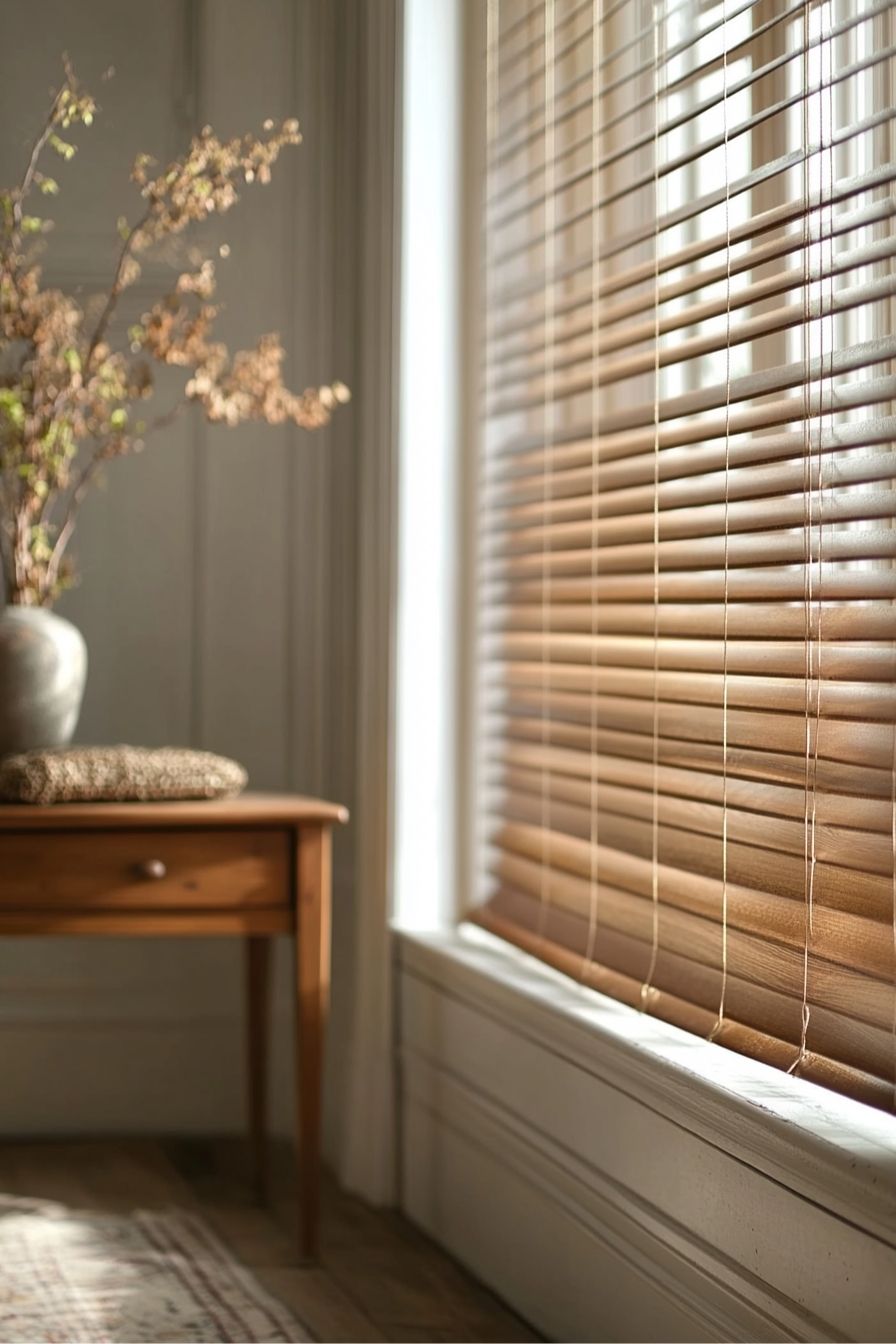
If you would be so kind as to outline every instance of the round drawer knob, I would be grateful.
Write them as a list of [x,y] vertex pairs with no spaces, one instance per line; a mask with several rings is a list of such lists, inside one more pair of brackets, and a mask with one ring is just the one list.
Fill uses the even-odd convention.
[[165,863],[159,859],[146,859],[137,865],[137,869],[138,875],[147,880],[153,881],[163,879],[167,874],[167,868]]

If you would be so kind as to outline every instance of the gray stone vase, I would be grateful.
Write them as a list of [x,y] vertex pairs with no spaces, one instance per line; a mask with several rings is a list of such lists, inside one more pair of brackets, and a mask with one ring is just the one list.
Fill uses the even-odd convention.
[[64,746],[70,741],[79,717],[87,670],[87,651],[83,637],[73,624],[45,609],[8,605],[0,610],[0,756],[39,748]]

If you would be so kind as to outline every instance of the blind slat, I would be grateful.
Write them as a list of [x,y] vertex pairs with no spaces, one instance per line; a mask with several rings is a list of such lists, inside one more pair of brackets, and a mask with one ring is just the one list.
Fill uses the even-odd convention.
[[799,531],[759,532],[664,541],[607,546],[595,552],[590,549],[556,550],[545,553],[513,554],[482,569],[486,575],[502,574],[511,577],[591,575],[597,567],[604,574],[683,569],[732,568],[765,564],[799,565],[811,561],[870,561],[896,558],[896,533],[892,528],[849,530],[838,531],[813,527]]
[[[498,706],[503,713],[537,714],[540,708],[548,707],[554,717],[578,724],[590,724],[595,717],[607,728],[673,737],[680,741],[712,744],[760,751],[770,743],[774,751],[804,758],[862,766],[867,765],[884,771],[892,766],[894,749],[893,734],[874,723],[855,722],[787,712],[728,708],[726,713],[717,707],[607,695],[583,695],[576,692],[508,687]],[[892,884],[887,894],[892,902]]]
[[[807,442],[813,458],[850,449],[890,445],[896,438],[896,417],[884,416],[834,426],[816,420],[798,430],[709,443],[690,443],[685,450],[673,447],[607,462],[600,461],[603,439],[571,444],[524,455],[500,465],[518,470],[496,470],[483,481],[481,490],[484,506],[497,508],[531,500],[548,500],[599,493],[601,515],[630,511],[630,501],[642,497],[632,492],[645,483],[656,489],[660,503],[690,490],[689,478],[714,474],[729,481],[729,492],[738,488],[739,470],[807,456]],[[861,396],[872,401],[896,390],[896,379],[886,379],[879,393],[863,385]]]
[[[553,338],[550,368],[556,374],[600,357],[599,374],[602,384],[654,368],[654,363],[644,363],[643,355],[629,364],[621,360],[610,361],[606,356],[719,317],[729,318],[759,301],[840,276],[853,270],[887,261],[896,253],[896,238],[886,238],[805,266],[799,265],[699,303],[695,302],[678,312],[607,333],[602,326],[598,352],[590,326],[579,330],[577,337],[588,336],[577,349],[563,353],[569,336],[559,335]],[[821,298],[800,306],[795,316],[787,317],[788,307],[740,321],[733,332],[724,331],[679,342],[672,357],[664,349],[661,367],[725,347],[726,337],[733,346],[821,316]],[[536,359],[491,381],[490,391],[493,396],[545,375],[544,341]],[[878,292],[864,285],[840,292],[836,308],[831,299],[824,307],[824,316],[888,296],[885,286]],[[538,398],[532,386],[528,388],[534,404]]]
[[[886,1030],[891,1024],[888,1015],[890,992],[885,981],[817,958],[813,962],[809,1002]],[[728,933],[729,968],[734,975],[761,984],[773,984],[782,992],[798,1000],[802,995],[803,951],[791,948],[770,937],[759,937],[731,928]],[[553,868],[546,869],[534,860],[505,855],[494,863],[494,875],[538,899],[546,886],[550,906],[587,918],[592,903],[589,883]],[[719,924],[676,909],[668,900],[661,902],[661,919],[666,949],[705,964],[718,965],[721,945]],[[645,944],[649,955],[654,903],[603,881],[596,891],[603,923]]]
[[[590,107],[591,90],[587,99],[557,112],[545,122],[543,99],[534,110],[534,115],[543,119],[532,126],[533,110],[512,121],[496,134],[493,151],[489,158],[489,166],[493,170],[501,166],[549,128],[555,130],[565,120]],[[667,62],[682,56],[705,38],[721,28],[726,20],[718,19],[702,28],[696,23],[688,35],[664,54]],[[593,73],[588,68],[555,89],[554,100],[555,109],[587,82],[593,89]],[[615,61],[624,51],[632,48],[649,36],[652,44],[652,25],[627,38],[621,47],[605,52],[599,64],[604,68]],[[602,92],[606,94],[651,70],[654,63],[652,59],[612,80],[602,80]],[[740,6],[732,5],[727,17],[728,23],[755,7],[760,0],[742,0]],[[699,62],[685,78],[696,76],[718,63],[718,57],[708,62]],[[781,18],[796,12],[803,0],[797,0]],[[603,12],[602,19],[605,23],[611,9],[620,8],[618,4]],[[522,129],[527,133],[515,142],[512,137]],[[679,81],[670,78],[667,88],[676,88]],[[676,7],[683,11],[689,7],[686,3]],[[629,0],[621,0],[621,4],[627,4]]]
[[[805,235],[822,240],[874,222],[866,216],[880,210],[886,217],[888,201],[874,201],[857,209],[837,211],[831,219],[831,210],[889,185],[896,177],[896,165],[888,163],[865,172],[836,181],[829,188],[794,197],[729,226],[729,231],[699,230],[697,240],[665,250],[654,262],[640,263],[601,276],[594,295],[595,268],[590,254],[562,262],[546,274],[527,268],[523,276],[499,288],[492,297],[486,329],[489,341],[499,341],[531,321],[545,326],[543,308],[533,306],[530,300],[551,295],[552,314],[558,318],[597,298],[603,303],[617,295],[625,294],[605,310],[609,325],[655,305],[657,292],[662,294],[661,304],[690,293],[695,286],[727,278],[729,263],[732,275],[805,247]],[[571,298],[554,301],[553,290],[562,282],[568,282],[582,276]],[[658,277],[689,267],[687,275],[658,289]],[[711,268],[693,271],[694,264],[718,253],[721,260]],[[524,319],[506,312],[522,301],[529,301]],[[749,252],[731,254],[732,247],[750,243]],[[790,227],[802,223],[799,232]]]
[[[805,752],[797,754],[739,748],[658,735],[648,733],[618,730],[599,724],[593,729],[585,724],[553,719],[543,711],[538,717],[514,715],[501,720],[499,738],[510,743],[538,743],[626,757],[635,762],[649,762],[649,772],[652,779],[654,764],[725,773],[729,779],[734,777],[801,788],[805,795],[807,772]],[[819,791],[889,801],[892,826],[892,770],[820,760],[816,763],[810,759],[814,795]],[[482,732],[482,741],[497,740],[495,732],[485,725]]]
[[[574,828],[565,832],[586,841],[592,836],[591,808],[595,806],[612,817],[635,817],[653,822],[655,817],[659,826],[709,836],[719,843],[728,839],[747,848],[763,848],[805,858],[805,816],[790,820],[771,811],[764,812],[760,832],[755,811],[739,810],[731,801],[728,787],[723,801],[711,803],[657,791],[657,797],[642,779],[635,788],[606,783],[600,776],[551,778],[550,807],[544,809],[544,774],[538,769],[510,766],[496,757],[490,783],[505,808],[512,808],[517,800],[527,800],[533,807],[531,819],[556,831],[555,814],[568,823],[575,816]],[[891,876],[894,865],[889,835],[823,823],[817,828],[816,859],[821,862]],[[608,844],[604,830],[599,826],[596,833]]]
[[[761,508],[752,500],[669,509],[649,514],[636,514],[504,529],[495,533],[490,553],[514,554],[572,549],[586,545],[599,552],[655,537],[661,541],[717,535],[727,529],[729,537],[745,532],[801,527],[818,529],[844,523],[892,518],[896,512],[896,491],[874,489],[810,490],[801,498],[789,494],[761,499]],[[814,487],[816,474],[810,459],[806,462],[805,475]]]
[[[688,165],[696,158],[723,146],[732,139],[753,129],[769,118],[777,115],[803,100],[803,92],[799,91],[762,109],[743,121],[728,127],[720,134],[701,139],[684,154],[660,162],[657,166],[661,177]],[[554,195],[559,196],[576,186],[588,181],[594,172],[604,172],[613,165],[647,148],[654,148],[658,132],[653,127],[645,133],[626,138],[625,142],[554,185]],[[751,89],[754,85],[791,61],[803,58],[831,38],[828,34],[821,34],[777,57],[740,80],[731,81],[728,91],[729,98]],[[822,93],[847,79],[856,77],[896,54],[896,46],[873,52],[818,83],[818,92]],[[718,106],[719,98],[717,94],[691,105],[678,116],[664,118],[659,128],[659,135],[666,135],[684,127]],[[491,230],[500,230],[523,214],[544,206],[547,194],[540,189],[529,193],[523,203],[505,211],[493,213],[488,220]],[[889,9],[890,0],[884,1],[850,17],[835,28],[831,36],[840,36]],[[611,203],[621,195],[647,185],[655,176],[652,169],[650,176],[643,176],[617,189],[617,193],[602,197],[601,208]],[[592,146],[594,136],[590,135],[575,148]],[[510,183],[507,193],[517,189],[522,183]],[[621,119],[631,114],[623,113]]]
[[[497,683],[509,687],[542,687],[546,690],[570,690],[636,698],[666,700],[683,703],[777,710],[799,714],[811,708],[812,715],[837,718],[856,718],[875,723],[896,722],[896,689],[890,683],[854,682],[768,676],[669,671],[633,667],[617,668],[592,662],[593,643],[575,645],[565,660],[569,641],[563,636],[539,636],[524,642],[511,635],[503,640],[501,651],[508,660],[516,654],[542,655],[542,661],[508,661],[494,665],[484,662],[485,684],[490,687],[489,672]],[[675,619],[669,623],[678,635],[698,634],[683,629]],[[823,662],[827,650],[818,655]]]
[[[650,898],[654,888],[653,865],[642,857],[616,847],[610,817],[598,845],[532,825],[508,823],[502,826],[493,839],[499,862],[516,861],[529,879],[522,882],[508,870],[501,870],[511,882],[526,889],[538,883],[541,863],[549,866],[552,875],[571,880],[566,888],[569,907],[586,916],[593,900],[590,885],[596,872],[598,884],[642,898]],[[884,981],[893,979],[895,955],[888,923],[820,903],[812,943],[813,955]],[[799,902],[762,887],[752,888],[735,879],[727,884],[729,925],[744,932],[769,936],[791,948],[802,950],[805,938],[805,917]],[[705,920],[704,936],[718,936],[721,919],[719,880],[680,868],[665,860],[658,868],[660,902]],[[768,863],[794,863],[794,858],[766,851]],[[742,846],[743,854],[757,859],[762,851]],[[706,837],[694,837],[693,842],[708,842]],[[644,912],[638,907],[633,907],[639,919]],[[627,819],[615,818],[621,828]]]
[[[591,544],[612,544],[613,537],[628,539],[629,528],[638,529],[647,509],[664,513],[671,531],[660,530],[659,536],[675,535],[678,527],[687,528],[696,508],[704,511],[704,522],[712,526],[711,507],[721,504],[728,510],[721,523],[733,531],[743,531],[749,515],[762,513],[765,527],[773,527],[765,506],[781,507],[779,497],[791,496],[811,485],[813,492],[800,520],[814,525],[818,519],[811,506],[820,490],[828,500],[836,491],[896,480],[896,453],[853,454],[848,457],[822,458],[809,434],[798,459],[784,465],[736,468],[703,476],[679,477],[666,482],[620,491],[579,492],[518,505],[492,506],[483,521],[493,530],[498,543],[511,544],[514,538],[547,518],[547,527],[587,520],[594,525],[584,536]],[[875,516],[873,499],[867,516]]]
[[[499,759],[506,768],[537,774],[543,783],[548,775],[552,785],[571,781],[590,789],[600,782],[633,790],[640,789],[652,797],[655,785],[658,794],[705,802],[720,808],[726,801],[731,809],[743,809],[761,815],[763,828],[768,817],[783,817],[805,822],[806,801],[804,779],[799,786],[780,785],[733,775],[724,780],[717,773],[660,764],[646,777],[640,760],[543,743],[506,741],[490,752],[489,759]],[[862,831],[879,832],[885,844],[893,825],[890,801],[818,789],[816,800],[819,826],[851,828],[851,834]]]
[[[842,599],[867,600],[896,598],[896,572],[892,569],[850,569],[829,563],[815,565],[760,569],[689,571],[673,573],[596,576],[562,579],[508,581],[485,586],[480,596],[484,608],[517,603],[525,605],[590,601],[604,605],[645,602],[736,602],[776,599],[782,602],[805,602],[807,591],[826,602]],[[595,617],[592,627],[603,619]]]
[[[713,209],[806,164],[841,145],[886,125],[896,117],[896,107],[887,106],[836,131],[828,137],[819,139],[787,152],[728,183],[669,211],[648,226],[642,224],[601,243],[601,259],[603,263],[689,221],[709,213]],[[545,242],[547,235],[535,235],[524,242],[514,244],[502,250],[496,247],[490,261],[492,268],[501,268]],[[554,232],[556,237],[590,218],[590,208],[583,208],[559,219]],[[611,200],[602,198],[601,208],[618,204],[618,195]],[[819,201],[827,201],[829,193],[818,191]],[[651,175],[641,184],[648,187],[654,181]],[[805,207],[801,204],[797,214],[801,216]],[[623,195],[632,193],[630,188]]]
[[[680,74],[664,80],[663,91],[665,97],[719,69],[725,58],[716,52],[696,62]],[[793,0],[790,4],[762,24],[750,35],[726,48],[728,63],[740,51],[751,46],[759,35],[767,33],[803,10],[804,0]],[[605,137],[627,119],[652,106],[653,92],[624,103],[618,112],[600,117],[600,134]],[[729,97],[767,76],[786,62],[818,45],[816,41],[807,47],[799,47],[791,54],[776,58],[737,86],[733,82],[729,89]],[[643,63],[633,72],[626,72],[615,79],[601,81],[601,96],[606,99],[619,88],[633,88],[638,75],[652,71],[653,60]],[[664,54],[664,66],[683,54],[722,24],[721,20],[700,34],[693,34]],[[544,163],[539,163],[522,177],[510,181],[487,200],[489,206],[544,171]],[[505,162],[539,135],[542,127],[530,128],[528,134],[492,158],[492,167]],[[591,109],[591,92],[588,96],[563,110],[563,120]],[[563,158],[593,143],[590,135],[575,141],[560,151]],[[674,119],[663,123],[663,133],[685,124],[699,114],[688,110],[681,120]],[[748,0],[747,4],[729,11],[727,22],[753,8],[758,0]],[[624,148],[600,161],[600,168],[608,168],[615,159],[628,151]],[[652,143],[652,134],[634,141],[626,140],[626,144],[644,148]],[[886,2],[866,12],[857,22],[873,17],[887,8]],[[582,79],[573,81],[558,97],[561,102],[565,92],[581,87]],[[714,107],[716,100],[703,101],[703,111]],[[602,58],[601,65],[607,64],[613,59],[612,55]]]
[[469,917],[481,926],[582,983],[698,1036],[709,1037],[738,1053],[769,1063],[782,1070],[791,1070],[798,1076],[847,1093],[871,1105],[891,1109],[893,1084],[814,1051],[800,1050],[797,1046],[727,1017],[719,1027],[716,1013],[670,993],[653,988],[645,995],[643,981],[598,964],[581,953],[575,953],[535,932],[516,920],[502,917],[497,909],[478,908]]
[[[591,458],[607,462],[653,453],[660,454],[667,449],[776,428],[787,423],[812,421],[892,398],[893,375],[836,385],[830,379],[888,361],[896,356],[896,339],[882,338],[828,357],[825,362],[803,361],[805,380],[798,377],[796,364],[774,369],[760,384],[733,379],[731,387],[711,385],[695,406],[696,395],[660,400],[648,422],[646,405],[634,408],[634,428],[621,421],[621,415],[602,415],[600,423],[599,448],[591,446]],[[592,439],[595,426],[576,423],[536,438],[531,434],[504,440],[492,461],[515,455],[517,464],[530,460],[521,456],[535,449],[540,453]],[[765,399],[776,390],[788,390],[798,387],[801,393],[773,401]],[[735,402],[762,397],[760,405],[741,408]],[[686,423],[670,425],[664,422],[688,418]],[[701,414],[723,408],[721,415]],[[828,369],[836,361],[837,369]]]

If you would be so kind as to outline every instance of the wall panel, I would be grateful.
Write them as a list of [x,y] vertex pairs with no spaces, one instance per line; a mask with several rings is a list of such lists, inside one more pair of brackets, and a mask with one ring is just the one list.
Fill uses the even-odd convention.
[[[355,674],[355,404],[322,434],[255,425],[228,432],[186,416],[141,455],[113,465],[103,488],[87,503],[75,545],[84,578],[58,608],[80,626],[89,644],[90,670],[78,741],[190,744],[234,755],[246,764],[255,787],[336,793],[351,805]],[[60,171],[59,226],[47,254],[48,275],[89,294],[111,270],[116,216],[136,200],[126,177],[135,151],[145,148],[164,159],[182,148],[192,129],[209,120],[223,135],[258,127],[266,117],[299,116],[306,142],[283,156],[271,186],[246,190],[240,206],[215,226],[232,247],[219,265],[223,336],[243,347],[267,330],[281,332],[290,379],[300,387],[337,377],[356,384],[356,121],[359,114],[351,71],[354,0],[209,0],[93,0],[78,6],[47,0],[35,25],[33,4],[9,0],[0,65],[0,181],[14,180],[66,51],[103,108],[91,131],[80,131],[78,160]],[[241,1125],[240,949],[220,942],[107,943],[86,941],[0,944],[0,973],[9,991],[0,1006],[0,1061],[14,1085],[0,1109],[0,1131],[166,1127],[224,1131]],[[336,845],[335,994],[330,1146],[335,1151],[347,1013],[339,994],[351,977],[352,829]],[[292,1125],[288,954],[285,944],[276,958],[275,1121],[282,1130]],[[161,265],[152,265],[122,306],[122,320],[145,307]],[[110,1106],[108,1088],[84,1088],[84,1077],[122,1080],[118,1104]]]

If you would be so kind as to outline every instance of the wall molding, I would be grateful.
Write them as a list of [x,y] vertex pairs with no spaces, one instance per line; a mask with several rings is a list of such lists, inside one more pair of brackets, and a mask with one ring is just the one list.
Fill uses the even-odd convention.
[[[549,971],[539,987],[537,963],[521,967],[515,950],[507,948],[505,976],[497,970],[502,948],[471,943],[456,933],[400,936],[403,1204],[407,1212],[552,1338],[891,1338],[896,1311],[881,1289],[896,1269],[896,1141],[868,1110],[850,1102],[853,1125],[840,1127],[840,1157],[830,1137],[820,1139],[804,1112],[802,1145],[793,1119],[786,1127],[774,1110],[733,1096],[674,1057],[684,1035],[603,999],[608,1018],[603,1031],[564,1004],[564,982]],[[666,1036],[666,1068],[659,1061],[660,1035],[647,1048],[632,1038],[658,1025]],[[567,980],[572,1001],[586,994]],[[770,1069],[754,1064],[768,1086]]]
[[[713,1048],[707,1055],[707,1043],[582,988],[530,958],[478,931],[470,939],[455,931],[435,934],[400,933],[402,965],[450,994],[461,996],[506,1026],[636,1100],[675,1118],[676,1123],[799,1193],[838,1213],[896,1249],[896,1130],[889,1117],[799,1079],[789,1079],[759,1062]],[[697,1069],[701,1058],[709,1064]]]
[[364,408],[358,423],[358,643],[356,792],[357,804],[357,867],[352,988],[351,1067],[346,1078],[345,1137],[338,1170],[347,1187],[377,1205],[392,1203],[395,1189],[395,1134],[392,1073],[392,970],[389,927],[392,900],[394,783],[393,752],[395,631],[398,383],[397,372],[400,229],[400,139],[403,0],[352,0],[357,55],[360,175],[358,217],[363,223],[358,240],[360,276],[358,403]]
[[[740,1272],[735,1264],[605,1175],[577,1160],[545,1134],[537,1132],[422,1056],[408,1052],[404,1057],[405,1097],[408,1105],[426,1113],[426,1124],[452,1131],[462,1145],[480,1149],[490,1163],[502,1167],[530,1188],[534,1197],[554,1205],[577,1229],[582,1262],[579,1313],[589,1298],[588,1280],[594,1257],[617,1259],[642,1279],[647,1287],[693,1322],[695,1336],[713,1339],[764,1339],[775,1338],[825,1340],[837,1338],[823,1322],[799,1312],[782,1294],[770,1292],[758,1277]],[[596,1313],[605,1294],[601,1286],[599,1298],[588,1305]]]

